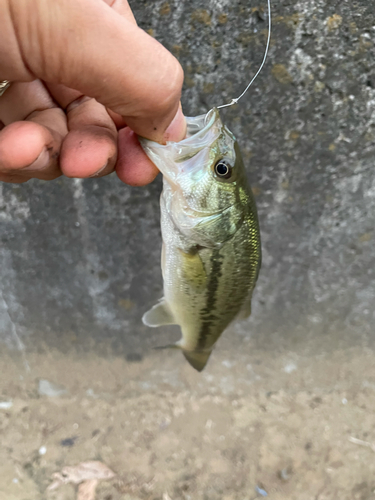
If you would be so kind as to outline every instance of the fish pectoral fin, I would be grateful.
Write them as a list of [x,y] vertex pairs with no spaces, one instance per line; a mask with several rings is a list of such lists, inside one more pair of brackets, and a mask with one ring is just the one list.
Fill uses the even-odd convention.
[[199,372],[203,370],[207,363],[212,351],[187,351],[182,349],[183,354],[186,359],[193,368]]
[[181,268],[181,272],[183,280],[187,283],[194,289],[198,291],[203,290],[206,285],[207,280],[207,276],[205,268],[198,250],[199,249],[193,248],[190,252],[186,252],[180,249],[179,249],[182,264]]
[[170,325],[177,324],[175,319],[168,305],[164,299],[161,299],[161,301],[155,305],[148,311],[143,315],[142,320],[145,325],[151,327],[157,327],[165,325]]

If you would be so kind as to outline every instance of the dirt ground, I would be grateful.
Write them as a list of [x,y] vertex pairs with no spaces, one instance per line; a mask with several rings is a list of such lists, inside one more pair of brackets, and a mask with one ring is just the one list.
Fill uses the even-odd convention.
[[2,354],[0,386],[0,500],[75,500],[77,493],[76,485],[64,485],[52,492],[46,492],[54,474],[64,467],[89,460],[100,460],[115,472],[115,479],[100,482],[95,500],[253,500],[257,498],[284,500],[369,500],[375,498],[375,370],[373,349],[362,345],[338,349],[307,349],[303,352],[260,350],[251,345],[234,350],[227,337],[214,354],[206,370],[200,374],[194,372],[177,352],[154,351],[139,362],[130,362],[114,357],[81,356],[56,352],[29,353],[24,356]]

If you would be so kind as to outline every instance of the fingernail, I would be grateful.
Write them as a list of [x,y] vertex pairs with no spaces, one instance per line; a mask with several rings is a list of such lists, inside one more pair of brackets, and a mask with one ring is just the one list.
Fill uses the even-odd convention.
[[50,155],[49,151],[45,148],[44,148],[36,160],[31,164],[27,166],[22,169],[24,171],[32,171],[41,170],[45,168],[49,165],[50,159]]
[[164,138],[165,142],[170,141],[178,142],[184,139],[186,135],[186,121],[182,111],[181,106],[180,106],[174,118],[164,134]]
[[100,173],[104,171],[108,165],[108,161],[107,161],[104,166],[99,169],[98,171],[93,174],[92,174],[88,177],[92,178],[90,177],[95,177],[99,175],[100,175]]

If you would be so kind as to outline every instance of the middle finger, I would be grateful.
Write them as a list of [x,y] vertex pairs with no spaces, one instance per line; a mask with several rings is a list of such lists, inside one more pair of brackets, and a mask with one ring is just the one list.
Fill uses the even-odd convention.
[[[117,157],[117,142],[118,136],[115,123],[121,126],[125,125],[120,117],[109,111],[95,100],[84,96],[79,92],[61,85],[47,84],[48,88],[54,98],[67,113],[69,133],[65,139],[62,147],[60,164],[63,173],[70,177],[82,177],[103,176],[113,171],[116,165]],[[137,24],[126,0],[104,0],[112,9],[132,23]]]
[[112,120],[104,106],[98,103],[95,99],[84,96],[79,92],[59,84],[47,84],[47,87],[54,98],[65,111],[67,116],[69,132],[63,142],[61,150],[60,167],[65,176],[83,178],[106,175],[114,170],[117,157],[117,130]]

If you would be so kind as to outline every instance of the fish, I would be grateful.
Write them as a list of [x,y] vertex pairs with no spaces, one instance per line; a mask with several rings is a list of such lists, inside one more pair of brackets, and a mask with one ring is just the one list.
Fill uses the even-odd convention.
[[187,137],[179,142],[168,142],[164,145],[142,138],[140,142],[146,154],[163,174],[163,188],[160,199],[162,243],[161,265],[163,280],[164,296],[142,318],[144,324],[150,327],[157,327],[165,325],[180,325],[182,336],[177,343],[166,347],[179,348],[191,366],[199,372],[205,367],[216,343],[223,332],[233,320],[248,317],[251,312],[251,301],[261,264],[261,245],[259,224],[256,205],[236,138],[222,122],[217,108],[213,108],[206,114],[194,117],[187,117]]

